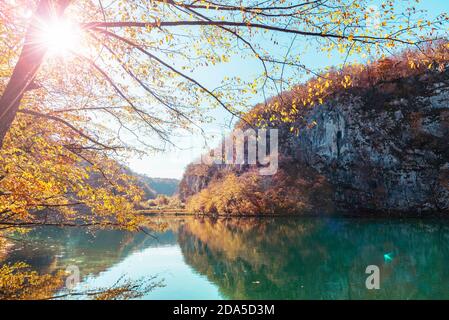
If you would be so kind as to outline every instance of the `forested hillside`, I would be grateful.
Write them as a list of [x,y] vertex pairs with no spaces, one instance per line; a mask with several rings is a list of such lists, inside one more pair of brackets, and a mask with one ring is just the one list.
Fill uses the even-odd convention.
[[449,48],[447,42],[441,42],[421,51],[408,51],[364,65],[352,65],[320,75],[270,100],[267,105],[262,103],[254,107],[236,127],[246,130],[251,125],[258,128],[279,128],[279,169],[274,176],[260,176],[255,165],[190,165],[186,171],[180,186],[180,196],[187,200],[189,210],[196,212],[241,214],[278,213],[324,213],[343,212],[351,214],[374,213],[422,214],[439,213],[449,213],[449,146],[447,142],[449,131],[449,69]]

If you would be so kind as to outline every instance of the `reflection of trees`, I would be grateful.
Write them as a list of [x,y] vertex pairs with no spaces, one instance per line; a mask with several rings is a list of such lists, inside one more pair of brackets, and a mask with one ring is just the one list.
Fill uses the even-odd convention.
[[45,299],[50,297],[63,285],[63,273],[59,272],[52,274],[41,275],[35,271],[29,269],[27,265],[23,263],[16,263],[12,265],[8,264],[0,265],[0,300],[11,299],[15,300],[18,299]]
[[60,271],[50,274],[42,274],[30,269],[28,265],[19,262],[12,265],[6,264],[0,267],[0,300],[31,300],[54,299],[79,298],[101,300],[132,299],[140,297],[158,287],[164,286],[161,281],[157,282],[154,277],[146,279],[133,280],[119,279],[114,285],[107,287],[103,287],[82,291],[72,291],[60,294],[55,293],[62,288],[65,277],[64,272]]
[[[404,223],[400,221],[358,220],[287,219],[278,218],[274,219],[241,219],[219,220],[199,219],[188,221],[180,231],[179,240],[186,262],[219,286],[224,295],[233,299],[260,299],[264,298],[285,299],[338,299],[357,298],[361,299],[378,298],[427,298],[432,297],[449,298],[449,291],[444,288],[449,288],[449,267],[446,263],[449,257],[449,250],[446,245],[449,235],[449,226],[434,222]],[[371,264],[377,264],[381,269],[381,290],[366,290],[365,285],[365,267]],[[392,252],[393,260],[387,264],[384,260],[384,254]]]
[[[176,242],[175,235],[170,231],[160,234],[156,240],[143,233],[136,233],[120,230],[98,230],[94,231],[83,228],[69,228],[43,227],[34,229],[22,235],[18,234],[12,235],[16,242],[6,257],[0,258],[0,299],[36,299],[49,298],[63,287],[67,275],[63,271],[70,265],[75,265],[79,267],[82,278],[100,273],[119,262],[132,252],[153,245],[172,244]],[[131,298],[136,297],[161,285],[154,278],[142,279],[136,282],[123,278],[112,287],[98,288],[91,291],[66,294],[62,294],[62,298],[79,297],[101,299]]]
[[89,275],[94,275],[107,269],[122,260],[132,252],[152,245],[170,243],[175,243],[176,239],[172,231],[160,234],[156,240],[144,233],[136,233],[120,230],[97,230],[93,231],[82,228],[68,228],[45,227],[34,229],[22,236],[15,236],[22,240],[16,243],[14,248],[0,264],[12,263],[22,260],[40,273],[50,273],[60,269],[64,270],[70,265],[77,265],[80,269],[82,278]]
[[11,243],[5,239],[2,233],[0,233],[0,261],[2,261],[7,256],[8,250],[11,246]]

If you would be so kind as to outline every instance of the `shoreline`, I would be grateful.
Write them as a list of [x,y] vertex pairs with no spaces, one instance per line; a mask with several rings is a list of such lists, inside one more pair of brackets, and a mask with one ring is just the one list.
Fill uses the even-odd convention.
[[163,216],[167,217],[174,216],[179,217],[186,216],[193,217],[224,218],[228,219],[233,218],[277,218],[275,217],[284,218],[336,218],[359,219],[383,219],[387,218],[392,219],[418,219],[422,220],[429,219],[449,219],[449,213],[397,213],[399,212],[389,213],[366,213],[366,212],[357,214],[347,213],[320,214],[314,213],[279,214],[260,214],[256,215],[252,214],[217,214],[199,213],[177,212],[164,212],[162,209],[161,212],[142,213],[148,217]]

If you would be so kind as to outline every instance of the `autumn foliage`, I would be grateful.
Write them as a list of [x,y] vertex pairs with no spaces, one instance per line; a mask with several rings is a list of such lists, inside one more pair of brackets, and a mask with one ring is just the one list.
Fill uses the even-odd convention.
[[[246,120],[241,122],[236,126],[245,127],[249,122],[259,127],[270,126],[270,127],[289,126],[290,131],[297,134],[300,126],[304,124],[302,116],[302,110],[312,108],[323,103],[337,94],[354,90],[364,89],[378,85],[385,85],[398,79],[410,77],[422,74],[428,70],[444,71],[449,62],[449,41],[437,41],[421,49],[408,49],[398,54],[371,61],[364,64],[356,63],[347,65],[340,69],[331,69],[315,76],[305,83],[294,86],[291,90],[283,92],[279,95],[270,99],[265,103],[258,104],[242,118]],[[311,122],[308,126],[314,126]]]
[[90,224],[114,224],[125,227],[136,228],[139,220],[136,209],[143,195],[142,191],[136,186],[134,178],[126,174],[121,166],[106,154],[84,148],[82,139],[73,135],[70,129],[59,126],[51,121],[34,121],[30,116],[20,115],[9,133],[0,154],[0,217],[12,224],[67,223],[74,221]]
[[26,300],[37,299],[46,299],[52,296],[56,290],[62,286],[64,282],[63,280],[64,272],[59,272],[53,275],[49,274],[41,275],[34,271],[26,264],[21,262],[11,265],[5,264],[0,267],[0,300],[13,300],[22,299]]
[[[354,90],[364,90],[376,86],[381,90],[397,90],[394,84],[395,80],[418,76],[434,76],[447,69],[449,61],[449,42],[441,41],[428,46],[425,50],[407,50],[398,55],[385,58],[363,65],[350,65],[340,70],[334,70],[310,79],[307,83],[296,86],[291,90],[272,98],[266,104],[260,103],[244,116],[245,121],[240,121],[236,127],[242,129],[248,128],[248,123],[260,127],[278,128],[285,131],[281,136],[300,134],[299,130],[305,130],[314,126],[314,123],[307,123],[303,116],[307,110],[320,105],[340,94],[350,93]],[[274,176],[260,176],[256,170],[246,168],[242,170],[222,169],[216,166],[191,165],[186,172],[186,176],[206,176],[207,186],[187,199],[187,210],[194,212],[221,214],[277,214],[302,213],[310,211],[319,212],[331,211],[331,190],[325,178],[306,168],[300,168],[292,159],[280,159],[281,167]],[[187,189],[181,184],[181,191]],[[183,192],[189,197],[189,192]],[[415,90],[411,87],[407,90]],[[388,85],[393,85],[392,89]]]
[[306,168],[297,168],[293,162],[288,164],[284,163],[284,169],[280,168],[274,176],[260,176],[257,170],[251,170],[240,175],[230,172],[221,179],[214,180],[207,187],[188,199],[186,208],[189,212],[242,215],[271,214],[292,214],[317,210],[330,211],[331,207],[330,197],[331,191],[330,186],[326,183],[325,178]]
[[[379,2],[379,26],[373,26],[368,23],[373,14],[365,10],[369,1],[348,1],[340,0],[308,2],[280,1],[268,5],[253,1],[229,1],[220,4],[208,1],[195,2],[171,1],[121,1],[107,8],[97,1],[18,1],[0,1],[0,29],[1,33],[0,62],[0,220],[13,224],[47,223],[80,220],[88,224],[111,224],[135,228],[140,221],[136,210],[143,196],[131,177],[122,171],[118,162],[132,153],[161,150],[170,141],[173,131],[194,127],[206,120],[204,106],[220,107],[238,117],[256,93],[277,90],[279,82],[291,83],[279,71],[288,65],[298,74],[312,71],[300,61],[308,46],[294,45],[296,36],[319,52],[330,53],[336,51],[343,55],[363,54],[378,56],[406,45],[417,45],[423,53],[406,53],[412,56],[401,64],[385,59],[367,66],[351,65],[340,71],[329,71],[256,108],[245,116],[246,121],[260,126],[285,124],[293,131],[298,131],[299,108],[312,107],[339,90],[387,80],[390,75],[401,76],[429,68],[439,68],[447,58],[446,43],[424,50],[424,44],[439,38],[444,34],[448,18],[445,11],[430,21],[424,18],[424,11],[411,6],[402,7],[394,1]],[[235,190],[226,188],[224,200],[210,210],[230,212],[243,211],[254,212],[265,206],[270,213],[279,210],[264,205],[264,198],[272,196],[264,184],[271,183],[280,188],[278,193],[289,192],[280,175],[274,183],[247,173],[239,183],[229,176],[229,183],[242,193],[246,187],[254,191],[254,196],[239,209],[235,205],[243,199]],[[234,76],[223,78],[219,87],[212,89],[195,77],[194,72],[206,66],[229,62],[234,57],[256,61],[261,69],[256,78],[246,82]],[[294,50],[288,54],[274,54],[287,42]],[[71,25],[66,34],[54,33],[54,28]],[[79,45],[75,47],[66,38],[78,38]],[[292,206],[293,211],[304,204],[299,201]],[[221,194],[218,187],[212,194]],[[59,54],[50,53],[56,47]],[[265,37],[271,40],[259,43]]]

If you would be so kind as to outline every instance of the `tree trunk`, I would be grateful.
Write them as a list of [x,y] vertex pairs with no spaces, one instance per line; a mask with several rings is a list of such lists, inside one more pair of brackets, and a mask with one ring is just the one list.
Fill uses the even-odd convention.
[[27,89],[33,81],[40,66],[44,58],[47,48],[37,40],[45,23],[52,19],[60,17],[70,2],[70,0],[41,0],[38,5],[34,15],[26,33],[24,44],[20,55],[11,77],[0,99],[0,149],[3,145],[4,138],[10,127],[16,115],[22,98]]

